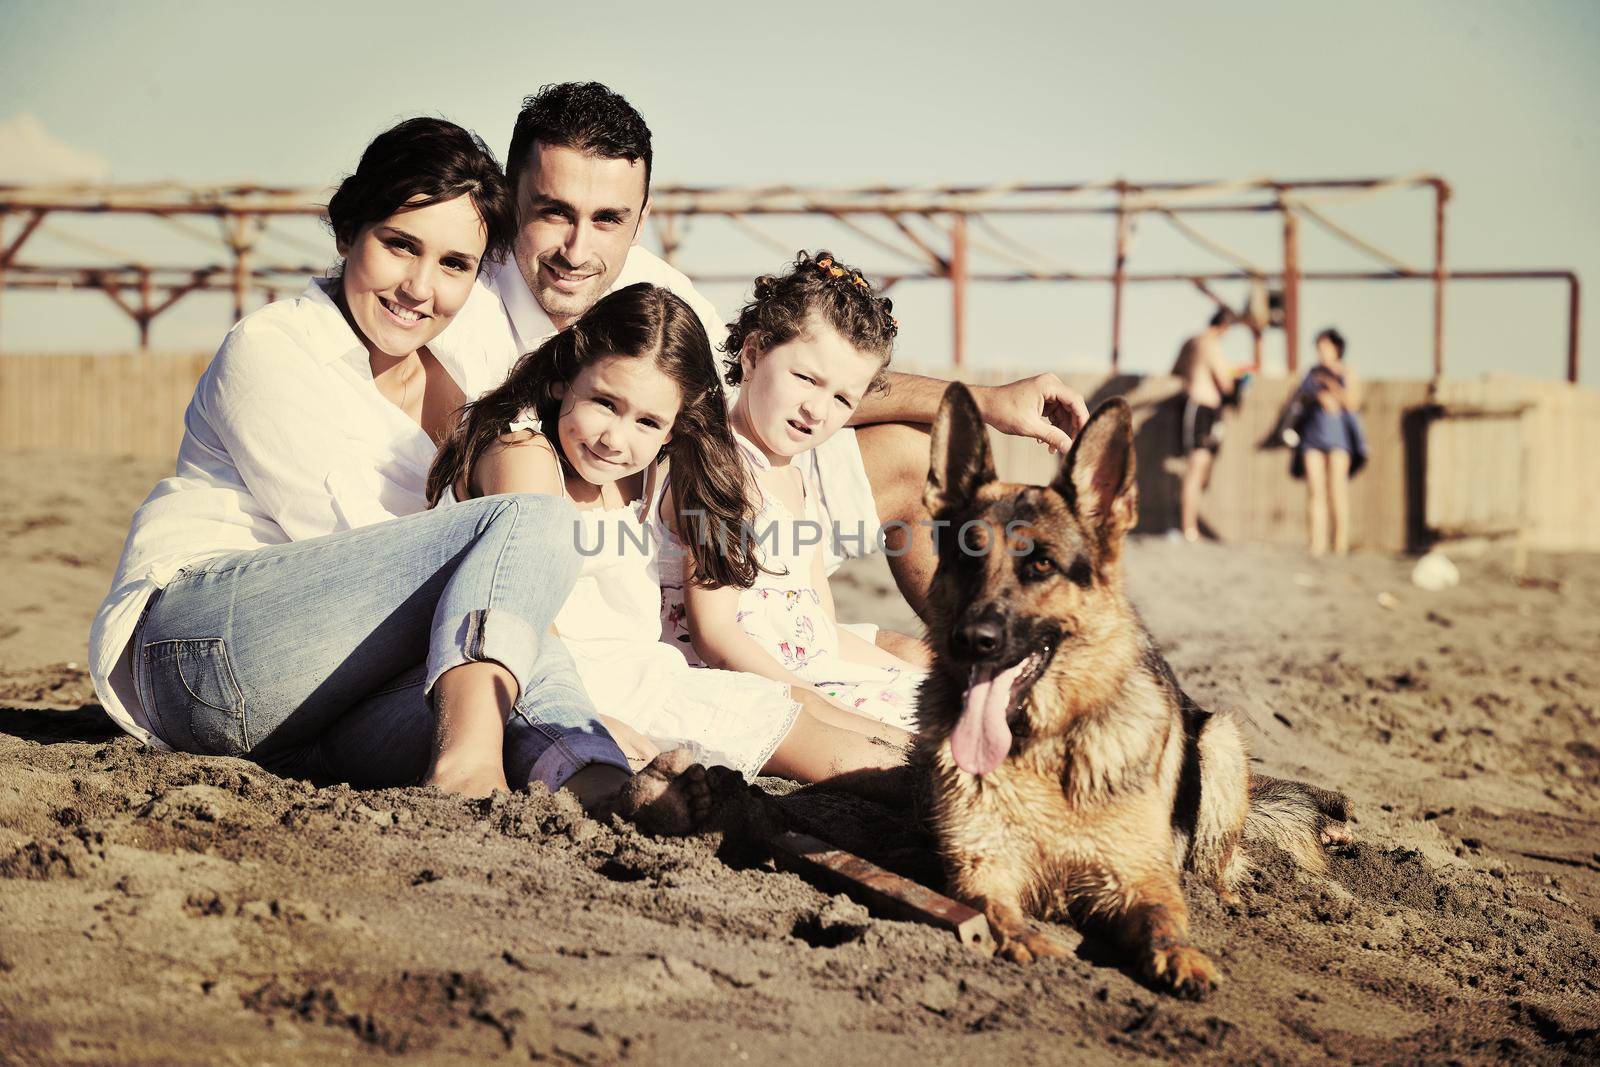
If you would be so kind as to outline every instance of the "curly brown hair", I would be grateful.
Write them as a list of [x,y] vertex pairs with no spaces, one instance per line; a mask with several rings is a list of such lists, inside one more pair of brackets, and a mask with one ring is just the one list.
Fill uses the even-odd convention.
[[764,275],[755,279],[752,298],[742,307],[736,320],[728,325],[724,379],[730,385],[739,385],[743,377],[740,355],[747,344],[763,351],[805,335],[814,316],[834,328],[845,341],[862,353],[880,356],[881,366],[868,391],[881,390],[887,387],[887,369],[898,327],[889,298],[880,297],[861,272],[838,261],[828,250],[818,250],[815,254],[799,251],[788,274]]

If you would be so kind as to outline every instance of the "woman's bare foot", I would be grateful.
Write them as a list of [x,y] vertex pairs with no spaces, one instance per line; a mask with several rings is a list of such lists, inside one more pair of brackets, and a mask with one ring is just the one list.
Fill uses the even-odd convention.
[[470,798],[484,798],[495,792],[509,792],[509,787],[502,764],[475,766],[461,766],[442,759],[435,762],[421,784],[449,793],[461,795]]
[[484,798],[497,791],[510,792],[503,766],[503,739],[506,717],[516,698],[517,681],[502,665],[488,660],[461,664],[444,672],[437,680],[432,698],[436,719],[433,754],[422,784],[471,798]]

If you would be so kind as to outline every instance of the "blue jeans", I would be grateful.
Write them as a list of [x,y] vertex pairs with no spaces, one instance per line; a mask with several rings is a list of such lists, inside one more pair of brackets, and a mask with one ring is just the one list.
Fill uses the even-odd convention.
[[135,687],[155,733],[180,752],[246,757],[280,774],[338,780],[369,788],[413,784],[424,774],[431,757],[435,720],[428,698],[439,675],[464,662],[493,660],[513,674],[520,692],[505,732],[505,771],[514,788],[537,779],[555,790],[576,770],[593,762],[628,768],[624,756],[598,719],[568,653],[548,628],[572,588],[580,563],[573,542],[575,512],[566,500],[531,493],[480,498],[346,532],[221,556],[180,572],[152,601],[132,641]]

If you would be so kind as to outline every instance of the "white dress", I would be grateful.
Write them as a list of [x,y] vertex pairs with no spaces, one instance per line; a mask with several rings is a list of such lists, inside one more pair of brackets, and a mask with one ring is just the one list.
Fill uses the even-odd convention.
[[[597,711],[627,724],[663,750],[690,746],[700,762],[732,768],[756,777],[792,727],[800,709],[785,683],[747,673],[693,669],[678,652],[660,642],[659,610],[661,599],[656,533],[642,520],[660,501],[666,465],[663,460],[651,472],[655,479],[638,502],[609,509],[579,509],[574,542],[584,560],[574,588],[554,622]],[[519,419],[510,429],[528,428],[528,423]]]
[[[813,583],[815,554],[824,550],[817,537],[827,531],[814,482],[801,467],[806,514],[797,518],[778,500],[766,496],[752,527],[762,565],[754,586],[740,592],[736,618],[741,628],[781,665],[828,698],[863,715],[903,729],[915,730],[916,694],[925,673],[909,664],[901,667],[864,663],[842,657],[838,625],[821,606],[821,595]],[[657,535],[661,542],[662,642],[679,649],[689,663],[704,667],[690,641],[683,598],[684,548],[655,516]],[[747,464],[758,473],[771,465],[752,443],[735,432],[734,437]]]

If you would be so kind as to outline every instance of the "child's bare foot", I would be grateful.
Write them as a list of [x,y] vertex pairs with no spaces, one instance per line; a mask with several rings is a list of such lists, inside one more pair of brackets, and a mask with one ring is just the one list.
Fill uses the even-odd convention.
[[620,816],[633,822],[648,834],[681,836],[692,832],[705,822],[712,810],[712,790],[705,767],[694,761],[693,754],[685,749],[674,749],[660,754],[627,781],[617,795],[614,809]]

